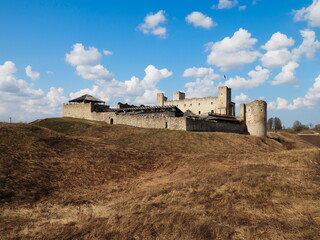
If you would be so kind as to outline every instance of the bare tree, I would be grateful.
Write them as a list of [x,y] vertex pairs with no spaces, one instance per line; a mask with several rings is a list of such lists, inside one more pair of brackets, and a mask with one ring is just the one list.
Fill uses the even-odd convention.
[[269,130],[273,129],[274,119],[273,118],[269,118],[267,122],[267,129]]
[[296,120],[293,124],[293,127],[292,128],[297,131],[300,131],[305,129],[305,127],[300,121]]
[[277,130],[281,130],[282,128],[282,124],[280,118],[276,117],[274,119],[274,129]]

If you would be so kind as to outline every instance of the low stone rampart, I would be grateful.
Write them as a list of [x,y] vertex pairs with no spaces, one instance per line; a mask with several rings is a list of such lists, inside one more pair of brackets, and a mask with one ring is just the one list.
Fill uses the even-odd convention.
[[176,130],[186,130],[186,118],[182,117],[163,117],[141,116],[119,115],[110,116],[112,115],[105,115],[106,120],[104,120],[108,123],[115,124],[120,124],[129,125],[137,127],[148,128],[158,128]]
[[207,121],[199,119],[193,119],[189,118],[188,120],[187,118],[187,131],[202,131],[217,132],[215,131],[224,132],[243,133],[247,133],[246,127],[244,123],[245,122],[239,121],[230,122],[226,121]]

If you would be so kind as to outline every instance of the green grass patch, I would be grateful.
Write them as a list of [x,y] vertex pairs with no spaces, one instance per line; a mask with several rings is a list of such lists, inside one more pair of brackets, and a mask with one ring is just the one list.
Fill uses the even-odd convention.
[[93,125],[87,120],[68,118],[47,118],[49,119],[45,119],[33,123],[34,125],[44,127],[61,133],[70,134],[77,132],[81,132],[86,130]]

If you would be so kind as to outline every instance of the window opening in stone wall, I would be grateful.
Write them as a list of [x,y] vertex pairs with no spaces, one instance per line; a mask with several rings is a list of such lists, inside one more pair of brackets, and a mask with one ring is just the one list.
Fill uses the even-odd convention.
[[192,104],[189,105],[192,106]]
[[186,104],[183,105],[186,106]]
[[168,128],[168,124],[169,123],[165,122],[165,128]]
[[197,104],[200,105],[200,103]]
[[213,102],[211,102],[211,105],[213,105]]
[[199,116],[201,113],[201,111],[199,111]]
[[214,110],[211,110],[211,114],[215,113],[214,112]]
[[114,121],[112,117],[110,120],[110,124],[113,124]]
[[261,112],[263,112],[263,109],[260,109]]

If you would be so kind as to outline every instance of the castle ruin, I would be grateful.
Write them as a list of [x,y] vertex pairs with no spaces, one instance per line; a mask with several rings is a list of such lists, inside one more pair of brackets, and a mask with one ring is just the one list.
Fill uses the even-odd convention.
[[157,94],[157,106],[140,106],[118,103],[117,108],[111,108],[102,101],[89,95],[85,95],[69,101],[69,103],[63,105],[63,116],[92,120],[103,121],[112,124],[121,124],[145,128],[161,128],[174,130],[220,132],[229,132],[247,134],[263,137],[266,137],[267,102],[260,100],[255,100],[250,103],[244,104],[240,104],[240,116],[235,116],[235,103],[231,101],[231,89],[227,87],[218,87],[218,97],[190,98],[185,98],[185,93],[178,91],[173,93],[173,99],[168,101],[162,92]]

